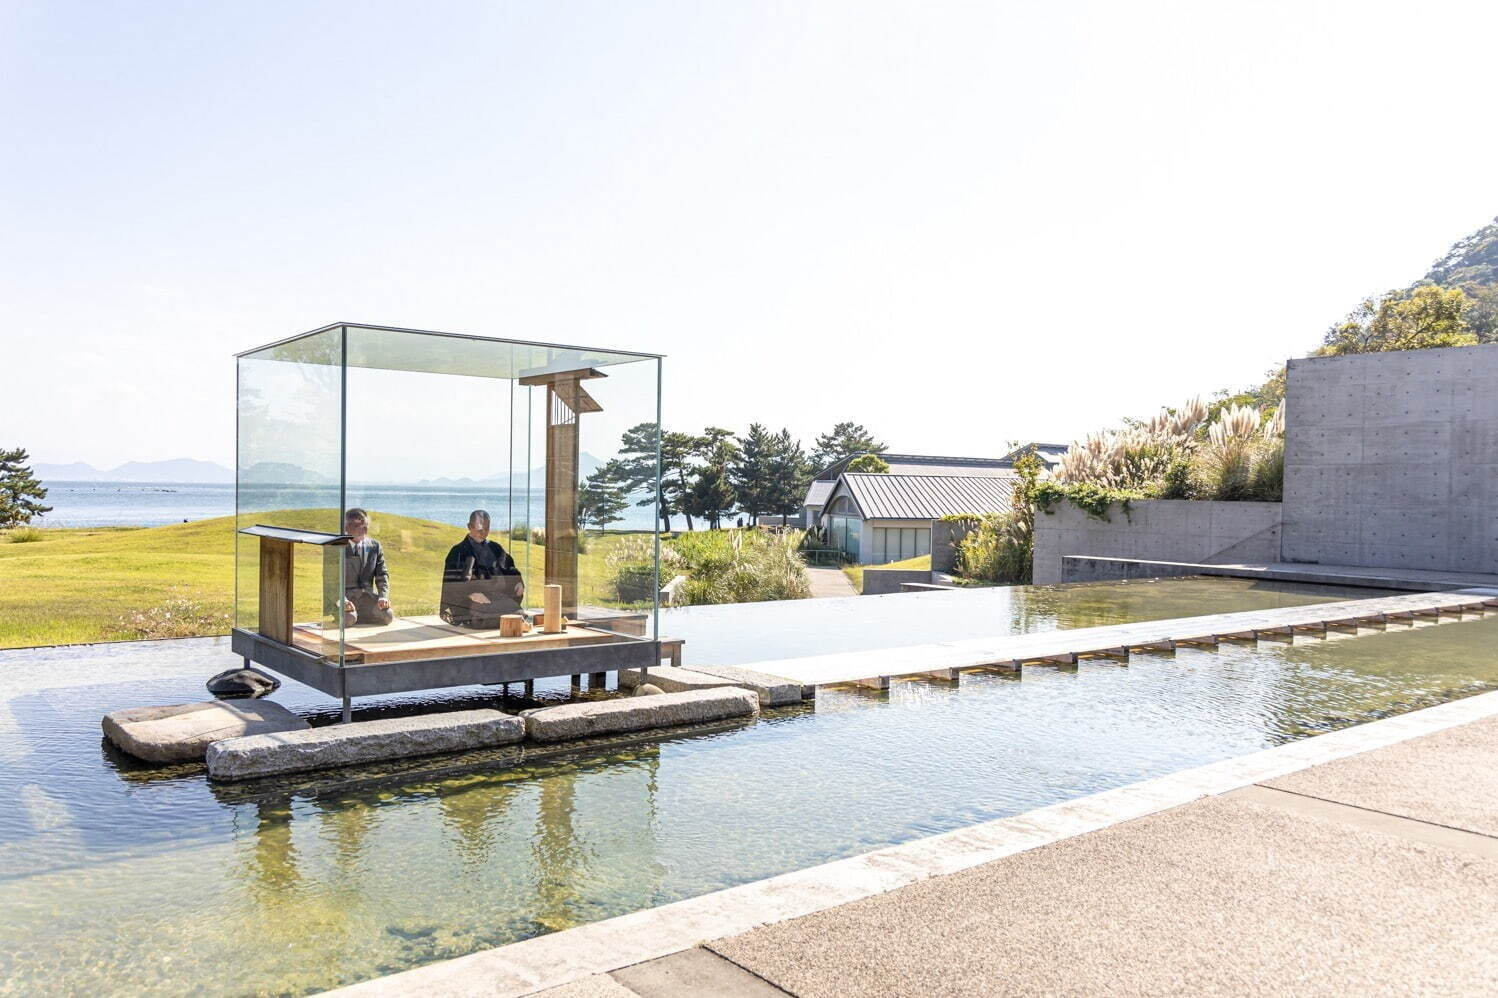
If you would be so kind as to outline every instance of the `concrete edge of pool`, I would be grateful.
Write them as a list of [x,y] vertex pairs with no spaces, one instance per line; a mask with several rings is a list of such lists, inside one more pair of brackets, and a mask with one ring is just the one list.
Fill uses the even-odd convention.
[[1303,740],[1057,804],[696,897],[351,985],[329,993],[354,997],[424,993],[522,996],[691,949],[701,943],[811,914],[1097,830],[1329,762],[1498,715],[1498,692],[1490,692]]

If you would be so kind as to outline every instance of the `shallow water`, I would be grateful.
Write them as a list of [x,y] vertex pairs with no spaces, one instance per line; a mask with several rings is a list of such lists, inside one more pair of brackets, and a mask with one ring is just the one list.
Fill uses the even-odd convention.
[[[0,811],[0,982],[14,993],[98,991],[235,994],[315,991],[968,825],[1498,686],[1498,616],[1378,632],[1134,657],[1130,665],[1089,661],[1077,669],[965,674],[959,684],[898,681],[888,693],[825,689],[814,704],[768,713],[755,722],[513,765],[514,751],[404,764],[403,772],[354,771],[246,787],[212,787],[194,766],[163,770],[135,765],[100,742],[97,717],[110,708],[200,697],[202,670],[168,660],[212,643],[116,646],[92,660],[61,650],[0,655],[0,797],[17,803]],[[1093,624],[1349,598],[1348,590],[1268,587],[1225,580],[1169,581],[683,610],[664,628],[688,638],[689,660],[735,661],[859,646]],[[328,700],[290,683],[275,699],[324,721],[332,715]],[[461,692],[367,708],[365,714],[463,702]],[[565,699],[566,685],[547,685],[538,699]]]

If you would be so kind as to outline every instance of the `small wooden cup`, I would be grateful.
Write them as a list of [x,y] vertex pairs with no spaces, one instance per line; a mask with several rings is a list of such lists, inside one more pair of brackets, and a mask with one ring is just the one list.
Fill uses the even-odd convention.
[[501,637],[518,637],[524,635],[526,627],[524,617],[518,614],[505,614],[500,617],[500,631]]

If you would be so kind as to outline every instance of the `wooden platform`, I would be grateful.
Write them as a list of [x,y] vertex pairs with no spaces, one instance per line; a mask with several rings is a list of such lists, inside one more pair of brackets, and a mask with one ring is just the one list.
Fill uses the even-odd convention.
[[850,683],[884,689],[892,677],[917,676],[954,680],[962,669],[1018,670],[1025,664],[1069,665],[1086,656],[1127,660],[1133,650],[1168,651],[1180,645],[1214,647],[1221,641],[1289,640],[1296,633],[1321,633],[1414,624],[1415,618],[1442,619],[1498,611],[1498,593],[1488,589],[1463,592],[1423,593],[1097,627],[1008,635],[875,650],[746,663],[743,668],[773,675],[809,687]]
[[[389,625],[348,627],[344,632],[344,660],[351,664],[370,664],[569,647],[620,641],[619,633],[572,624],[563,633],[547,634],[537,630],[518,637],[502,637],[498,629],[471,629],[454,626],[434,616],[399,617]],[[319,655],[337,656],[336,640],[326,640],[318,624],[297,624],[293,629],[294,646]]]

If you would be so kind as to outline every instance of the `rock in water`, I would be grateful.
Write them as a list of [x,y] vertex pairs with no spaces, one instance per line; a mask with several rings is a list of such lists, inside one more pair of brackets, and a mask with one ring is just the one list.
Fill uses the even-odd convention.
[[218,698],[254,698],[268,695],[279,688],[281,682],[274,677],[259,670],[251,668],[235,668],[219,673],[208,680],[206,686],[209,692]]
[[645,696],[662,694],[663,690],[654,684],[646,683],[636,686],[633,692],[632,696]]
[[209,745],[217,741],[254,734],[292,731],[310,728],[307,721],[271,700],[242,705],[217,701],[167,706],[131,708],[112,712],[103,718],[103,732],[118,748],[138,758],[153,762],[202,760]]

